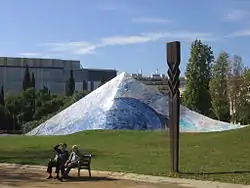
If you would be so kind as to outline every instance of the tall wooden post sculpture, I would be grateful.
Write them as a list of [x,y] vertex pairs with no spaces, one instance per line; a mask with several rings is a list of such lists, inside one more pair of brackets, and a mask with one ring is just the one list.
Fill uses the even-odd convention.
[[168,78],[169,94],[169,117],[170,139],[170,146],[171,164],[172,164],[171,168],[172,172],[179,172],[179,129],[180,107],[180,96],[179,87],[180,83],[179,79],[180,71],[179,67],[180,63],[180,42],[176,41],[174,42],[167,43],[167,62],[169,67],[168,71],[168,75],[169,79]]

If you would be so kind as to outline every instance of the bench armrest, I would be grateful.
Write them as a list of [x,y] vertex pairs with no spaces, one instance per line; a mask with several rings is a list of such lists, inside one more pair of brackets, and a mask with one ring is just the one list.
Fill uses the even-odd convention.
[[92,157],[93,156],[89,153],[85,154],[83,154],[82,157],[86,157],[84,156],[88,157]]

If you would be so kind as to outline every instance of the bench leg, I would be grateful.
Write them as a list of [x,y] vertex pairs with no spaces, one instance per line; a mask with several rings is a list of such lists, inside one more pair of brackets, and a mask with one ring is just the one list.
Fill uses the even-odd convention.
[[88,169],[89,173],[89,177],[91,178],[91,169],[90,168]]
[[78,177],[80,177],[80,168],[78,168]]

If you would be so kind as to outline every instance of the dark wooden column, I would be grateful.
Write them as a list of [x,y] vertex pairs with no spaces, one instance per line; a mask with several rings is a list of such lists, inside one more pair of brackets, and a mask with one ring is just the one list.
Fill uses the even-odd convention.
[[169,80],[168,78],[169,94],[169,117],[170,139],[170,145],[171,167],[172,172],[179,172],[179,130],[180,108],[180,96],[179,87],[180,83],[179,79],[180,71],[179,67],[180,63],[180,42],[174,41],[176,42],[173,42],[167,43],[167,63],[169,68],[168,70],[168,74]]

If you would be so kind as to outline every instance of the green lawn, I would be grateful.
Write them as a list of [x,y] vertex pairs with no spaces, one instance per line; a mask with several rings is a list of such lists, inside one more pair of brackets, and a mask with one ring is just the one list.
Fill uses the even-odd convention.
[[[0,136],[0,162],[12,162],[26,164],[46,164],[48,159],[52,154],[52,146],[61,142],[67,142],[69,146],[75,144],[79,144],[80,148],[88,151],[95,155],[93,158],[92,169],[129,172],[144,174],[181,177],[190,178],[212,180],[227,182],[250,184],[250,173],[246,172],[250,170],[250,128],[245,128],[231,131],[216,133],[207,133],[181,134],[180,168],[181,172],[179,175],[169,173],[170,166],[169,147],[169,135],[165,132],[121,131],[88,131],[66,136],[41,136],[37,137],[25,136]],[[237,174],[232,172],[238,171]]]

